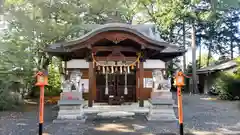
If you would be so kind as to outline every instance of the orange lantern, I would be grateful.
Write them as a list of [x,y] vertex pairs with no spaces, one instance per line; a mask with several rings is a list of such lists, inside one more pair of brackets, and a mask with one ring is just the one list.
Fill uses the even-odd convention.
[[39,71],[36,75],[37,79],[37,83],[34,85],[39,86],[43,86],[48,85],[48,79],[47,75],[42,72]]
[[176,86],[181,87],[185,85],[184,80],[184,76],[182,71],[179,71],[176,76],[175,78],[176,80]]

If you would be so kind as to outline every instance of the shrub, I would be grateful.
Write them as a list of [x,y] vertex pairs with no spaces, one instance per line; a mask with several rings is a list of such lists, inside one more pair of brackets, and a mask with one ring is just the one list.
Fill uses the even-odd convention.
[[50,67],[49,70],[49,76],[48,74],[49,79],[48,80],[49,84],[46,88],[45,95],[48,96],[58,96],[60,94],[61,90],[61,74],[59,73],[59,69],[57,68],[55,68],[55,66],[51,64],[49,67]]
[[1,88],[0,91],[0,110],[7,110],[14,109],[18,106],[22,104],[22,102],[20,98],[19,99],[19,95],[15,94],[10,94],[12,93],[7,90],[3,88]]
[[219,98],[225,100],[235,100],[239,99],[240,95],[240,88],[239,90],[240,82],[240,78],[239,74],[227,73],[220,73],[220,74],[215,81],[215,84],[214,84],[219,94]]

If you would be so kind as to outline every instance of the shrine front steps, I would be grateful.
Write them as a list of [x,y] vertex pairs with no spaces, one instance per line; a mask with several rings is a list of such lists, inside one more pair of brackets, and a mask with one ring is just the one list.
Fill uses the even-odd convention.
[[103,118],[116,118],[127,117],[131,117],[135,115],[136,114],[132,112],[118,111],[108,111],[110,112],[106,112],[98,113],[97,116]]
[[102,105],[104,106],[98,105],[100,106],[86,107],[82,107],[85,105],[84,101],[80,100],[60,100],[58,104],[59,105],[59,109],[57,119],[52,122],[56,123],[75,122],[82,123],[86,120],[88,116],[92,114],[98,117],[106,118],[109,117],[131,117],[138,114],[145,114],[148,121],[158,121],[167,122],[175,121],[177,120],[173,110],[172,102],[169,100],[160,100],[162,101],[156,100],[151,100],[147,101],[144,107],[140,107],[139,108],[138,103],[132,104],[134,105],[113,106],[108,106]]

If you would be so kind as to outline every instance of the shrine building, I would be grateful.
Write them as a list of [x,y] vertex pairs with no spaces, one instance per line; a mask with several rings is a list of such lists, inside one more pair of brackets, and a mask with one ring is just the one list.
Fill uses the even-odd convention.
[[51,55],[61,58],[65,63],[65,78],[68,78],[70,73],[77,70],[81,72],[81,85],[84,85],[84,96],[85,100],[88,100],[88,106],[92,107],[93,103],[101,102],[106,103],[114,104],[114,102],[139,102],[140,107],[144,106],[143,100],[147,100],[150,96],[152,89],[153,82],[152,77],[152,71],[155,69],[161,69],[164,75],[165,73],[165,62],[166,62],[184,54],[186,50],[181,50],[179,47],[166,42],[159,37],[160,33],[154,25],[143,24],[137,25],[133,25],[117,23],[109,23],[111,24],[99,25],[93,25],[92,30],[78,39],[50,45],[45,50]]

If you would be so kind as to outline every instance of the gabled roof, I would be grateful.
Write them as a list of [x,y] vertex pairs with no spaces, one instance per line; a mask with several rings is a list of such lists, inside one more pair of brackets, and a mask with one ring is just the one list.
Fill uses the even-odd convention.
[[52,53],[56,55],[59,55],[59,53],[70,53],[69,49],[73,47],[76,45],[81,45],[81,47],[85,47],[87,41],[91,41],[88,39],[92,39],[93,36],[99,35],[105,32],[112,32],[110,31],[129,33],[134,35],[140,39],[144,40],[149,47],[153,46],[157,48],[161,48],[159,52],[160,53],[152,57],[152,59],[158,59],[158,57],[162,57],[162,59],[164,59],[168,60],[173,58],[179,56],[183,55],[186,51],[175,45],[169,43],[160,38],[160,33],[157,28],[154,24],[142,24],[134,25],[119,23],[111,23],[102,25],[94,24],[87,24],[83,26],[87,29],[91,28],[90,29],[90,31],[84,35],[76,39],[69,41],[50,45],[44,50],[50,53]]
[[86,27],[91,27],[91,25],[93,29],[91,31],[84,35],[74,40],[69,41],[60,43],[53,44],[47,47],[47,51],[52,52],[52,51],[55,52],[51,49],[58,49],[58,51],[65,51],[64,48],[70,46],[82,43],[83,42],[98,34],[104,32],[115,31],[119,31],[128,32],[137,35],[137,36],[142,38],[152,44],[158,46],[164,46],[174,48],[178,50],[179,50],[179,47],[175,45],[173,45],[167,42],[160,38],[160,33],[155,26],[155,25],[150,24],[146,24],[132,25],[120,23],[108,23],[110,24],[101,25],[93,24],[95,25],[88,24],[90,25],[86,25]]
[[216,65],[209,66],[207,67],[201,68],[198,70],[197,71],[198,74],[206,73],[210,72],[214,72],[218,71],[225,70],[233,68],[237,66],[237,64],[235,60],[232,60],[230,61]]

